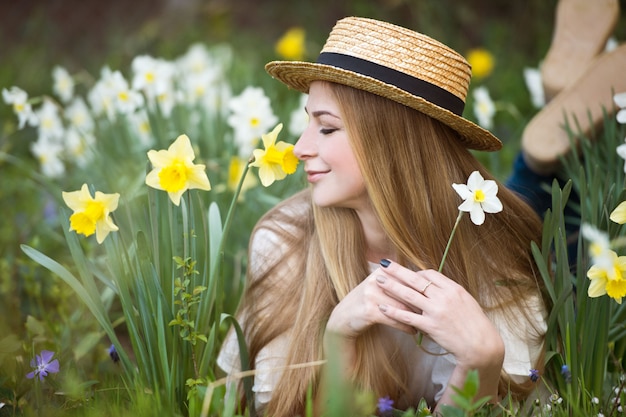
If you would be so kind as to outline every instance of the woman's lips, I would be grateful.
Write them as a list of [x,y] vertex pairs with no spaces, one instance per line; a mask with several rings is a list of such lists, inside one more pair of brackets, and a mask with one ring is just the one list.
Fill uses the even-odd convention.
[[307,181],[311,183],[314,183],[320,181],[323,176],[329,172],[330,171],[318,171],[308,170],[306,171],[307,177]]

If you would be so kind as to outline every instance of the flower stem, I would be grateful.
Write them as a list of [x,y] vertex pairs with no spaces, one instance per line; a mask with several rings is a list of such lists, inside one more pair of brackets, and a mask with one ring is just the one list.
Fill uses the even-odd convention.
[[457,217],[449,238],[446,247],[440,264],[437,272],[441,272],[443,268],[451,243],[456,231],[458,225],[462,217],[464,212],[463,211],[459,211],[459,213]]
[[241,176],[235,192],[234,194],[223,225],[223,231],[222,238],[220,242],[219,252],[223,251],[225,245],[226,237],[231,225],[235,207],[242,189],[244,181],[249,170],[250,164],[251,163],[247,163]]

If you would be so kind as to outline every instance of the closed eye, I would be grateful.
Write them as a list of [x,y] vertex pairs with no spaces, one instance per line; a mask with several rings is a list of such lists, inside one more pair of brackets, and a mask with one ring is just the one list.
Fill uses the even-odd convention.
[[339,129],[333,128],[322,128],[324,129],[320,129],[320,133],[324,135],[329,135],[338,130]]

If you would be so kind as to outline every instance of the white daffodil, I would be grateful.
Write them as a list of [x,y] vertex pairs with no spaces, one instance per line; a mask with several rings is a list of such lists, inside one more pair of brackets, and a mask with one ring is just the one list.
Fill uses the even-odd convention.
[[69,73],[66,69],[60,66],[55,66],[52,73],[53,81],[53,90],[56,95],[60,98],[62,102],[66,103],[70,101],[73,97],[75,84],[73,79]]
[[592,259],[593,263],[606,270],[610,270],[613,260],[610,240],[608,234],[587,223],[583,223],[581,226],[581,233],[584,239],[589,242],[589,253]]
[[303,133],[307,126],[309,121],[309,117],[305,109],[307,99],[307,95],[302,94],[299,101],[299,104],[296,109],[293,110],[290,116],[289,129],[289,133],[295,137],[299,137]]
[[617,114],[616,117],[618,123],[622,124],[626,124],[626,92],[622,92],[622,93],[615,94],[613,98],[615,103],[620,109]]
[[191,72],[184,75],[180,81],[180,86],[185,102],[193,104],[199,103],[203,101],[205,96],[211,92],[221,80],[221,74],[218,68],[207,68],[206,70],[199,72]]
[[14,112],[18,118],[18,128],[21,129],[27,124],[31,126],[36,126],[38,122],[37,117],[34,112],[31,105],[28,100],[28,94],[23,90],[18,87],[14,86],[9,89],[3,89],[2,93],[5,103],[12,106]]
[[216,68],[216,64],[213,60],[209,51],[205,44],[201,43],[195,43],[190,46],[186,52],[186,53],[179,57],[176,63],[183,74],[200,74],[210,70]]
[[524,68],[523,72],[523,76],[525,81],[526,86],[530,94],[532,103],[535,108],[541,108],[545,106],[545,95],[542,81],[541,72],[538,68]]
[[451,184],[455,190],[464,201],[458,208],[461,212],[469,212],[471,220],[475,225],[483,225],[485,218],[485,213],[497,213],[502,211],[503,207],[501,202],[497,196],[498,187],[495,181],[491,180],[485,180],[478,171],[473,171],[469,177],[467,184]]
[[95,125],[94,120],[84,99],[80,97],[75,97],[65,109],[65,118],[71,126],[83,132],[93,132]]
[[50,178],[59,178],[65,174],[65,166],[61,158],[64,149],[60,143],[44,137],[40,137],[37,141],[32,143],[30,147],[31,152],[39,162],[41,171],[44,175]]
[[238,96],[232,98],[229,102],[228,106],[232,114],[227,119],[228,124],[234,129],[234,139],[238,146],[240,156],[245,157],[249,156],[262,135],[274,127],[278,120],[272,110],[269,99],[265,94],[262,88],[249,86]]
[[38,130],[39,137],[55,140],[61,140],[65,131],[62,120],[59,114],[59,108],[51,99],[45,99],[41,107],[35,112],[39,121]]
[[493,102],[486,87],[482,86],[474,90],[473,95],[475,101],[474,106],[474,112],[480,126],[484,127],[486,129],[490,129],[493,125],[493,119],[496,110]]
[[88,100],[94,115],[98,116],[102,115],[106,115],[109,120],[115,120],[114,96],[112,75],[112,71],[107,67],[103,67],[101,70],[101,76],[88,93]]
[[143,96],[137,91],[130,88],[127,81],[119,71],[114,71],[111,75],[111,91],[113,99],[113,106],[120,114],[129,114],[135,111],[144,104]]
[[615,49],[619,46],[619,41],[613,36],[609,38],[606,43],[604,53],[612,51]]
[[162,59],[154,58],[148,55],[142,55],[134,58],[131,64],[132,72],[133,70],[132,88],[137,91],[143,91],[150,100],[155,100],[161,95],[173,91],[173,81],[175,73],[175,67],[172,63]]
[[86,167],[93,157],[93,147],[95,143],[95,136],[90,132],[82,132],[75,128],[70,128],[66,131],[65,138],[65,149],[68,160],[73,162],[80,167]]
[[129,121],[132,129],[135,133],[138,139],[140,144],[145,148],[149,147],[154,143],[154,139],[148,116],[145,110],[141,109],[140,110],[128,116]]

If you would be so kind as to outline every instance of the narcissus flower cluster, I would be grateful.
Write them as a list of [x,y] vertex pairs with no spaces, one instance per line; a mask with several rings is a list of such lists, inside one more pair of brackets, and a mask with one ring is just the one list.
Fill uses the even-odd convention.
[[[196,189],[207,191],[211,190],[211,185],[205,170],[205,164],[194,164],[195,154],[188,135],[181,135],[165,150],[150,150],[147,154],[153,169],[146,175],[145,183],[150,187],[167,192],[172,203],[178,207],[182,196],[187,190]],[[92,195],[87,184],[83,184],[80,190],[62,193],[63,199],[73,213],[70,217],[70,230],[86,236],[96,235],[97,242],[102,243],[109,233],[119,230],[109,215],[117,209],[120,196],[118,193],[107,194],[97,191]],[[270,133],[262,136],[264,148],[254,150],[254,161],[248,165],[259,168],[259,176],[262,184],[267,187],[277,180],[284,179],[287,175],[295,173],[299,161],[293,153],[293,145],[282,141],[276,142],[277,137],[282,128],[282,124],[278,124]],[[243,173],[242,169],[234,167],[232,163],[228,170]]]

